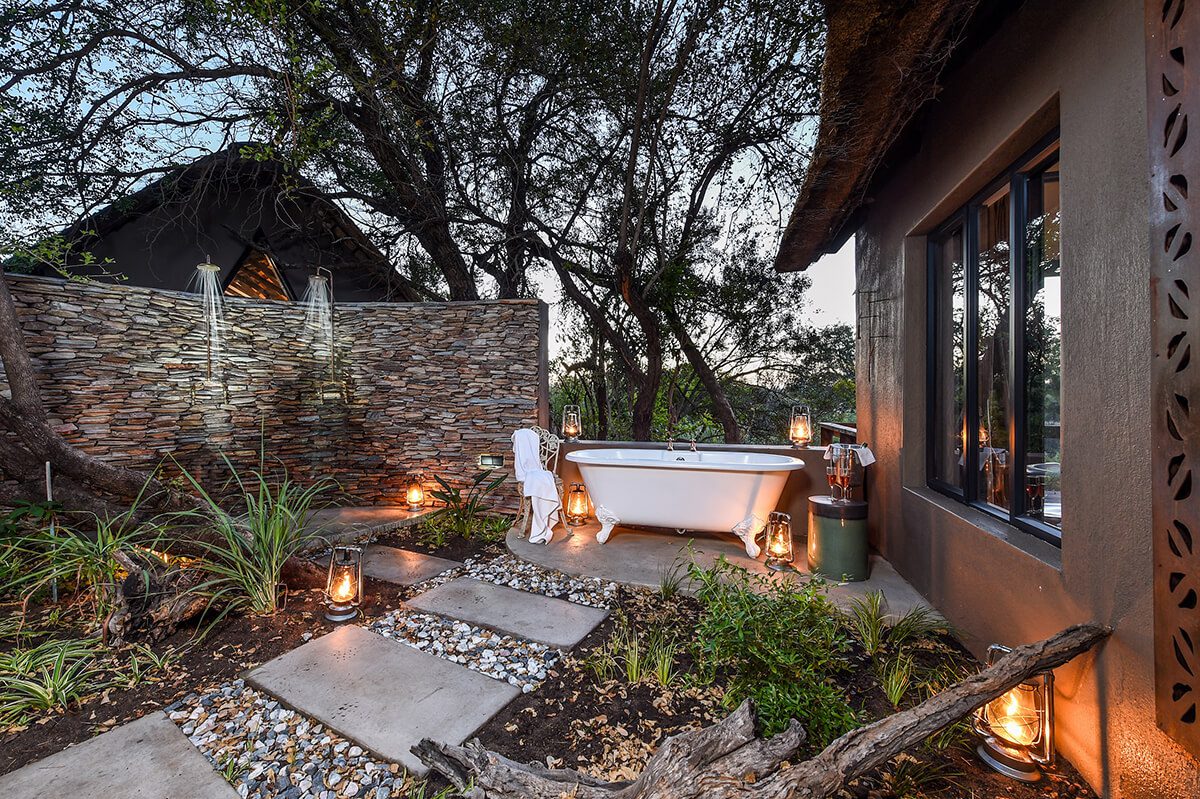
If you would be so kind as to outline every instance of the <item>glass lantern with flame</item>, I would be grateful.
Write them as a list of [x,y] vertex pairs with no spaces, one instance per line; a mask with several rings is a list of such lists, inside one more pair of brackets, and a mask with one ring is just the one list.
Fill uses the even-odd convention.
[[808,446],[812,439],[812,428],[811,413],[808,407],[800,405],[792,408],[789,430],[789,439],[795,448],[803,448]]
[[421,477],[420,475],[413,475],[408,482],[406,490],[406,499],[409,511],[416,512],[422,509],[426,500],[426,494]]
[[765,547],[767,556],[765,564],[768,568],[778,571],[790,571],[795,569],[792,565],[794,554],[790,515],[786,513],[776,511],[769,514],[768,521],[765,532],[766,536]]
[[582,431],[580,406],[576,405],[566,405],[563,409],[561,431],[564,437],[567,442],[573,442],[577,441]]
[[331,556],[327,580],[326,593],[327,608],[324,615],[327,620],[338,622],[347,621],[356,617],[361,600],[363,547],[358,546],[334,546]]
[[590,500],[585,486],[581,483],[575,482],[570,485],[566,498],[566,524],[573,527],[583,525],[590,514]]
[[[999,773],[1021,782],[1037,782],[1042,775],[1040,766],[1052,766],[1054,757],[1053,736],[1053,673],[1045,672],[1021,684],[983,706],[976,713],[973,726],[982,739],[976,750],[982,760]],[[987,653],[989,665],[1012,650],[1007,647],[993,644]]]

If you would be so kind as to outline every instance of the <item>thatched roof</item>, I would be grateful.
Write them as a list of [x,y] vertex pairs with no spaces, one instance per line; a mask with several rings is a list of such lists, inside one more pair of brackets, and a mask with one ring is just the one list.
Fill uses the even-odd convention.
[[920,107],[936,94],[938,78],[979,5],[979,0],[842,0],[827,3],[827,40],[822,82],[821,115],[814,154],[783,237],[775,266],[782,271],[804,270],[823,253],[836,250],[853,231],[852,218],[866,199],[872,176]]

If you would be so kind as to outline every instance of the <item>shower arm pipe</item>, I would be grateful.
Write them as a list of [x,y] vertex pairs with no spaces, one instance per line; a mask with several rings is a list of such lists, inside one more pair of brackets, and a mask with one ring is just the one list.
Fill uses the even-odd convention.
[[329,345],[330,351],[330,380],[335,377],[336,360],[335,356],[336,350],[336,332],[334,290],[333,277],[332,271],[325,267],[317,267],[314,273],[318,276],[324,276],[327,281],[329,293],[329,329],[330,341]]

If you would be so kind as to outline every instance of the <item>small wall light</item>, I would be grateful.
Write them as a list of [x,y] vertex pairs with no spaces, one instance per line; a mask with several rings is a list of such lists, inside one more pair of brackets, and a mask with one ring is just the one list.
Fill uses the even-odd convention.
[[414,475],[409,480],[406,491],[406,498],[408,505],[408,510],[415,512],[422,509],[426,500],[426,493],[420,475]]
[[576,482],[571,484],[567,493],[566,504],[566,525],[571,526],[579,526],[584,524],[590,515],[590,500],[585,486],[581,483]]
[[[1042,777],[1040,766],[1052,765],[1054,757],[1053,734],[1053,673],[1045,672],[1019,685],[982,707],[976,713],[973,726],[982,739],[976,750],[982,760],[999,773],[1021,782],[1035,782]],[[988,652],[988,665],[1011,651],[1008,647],[992,644]]]
[[769,514],[766,529],[766,549],[767,557],[765,563],[768,568],[778,571],[787,571],[794,570],[792,563],[794,559],[794,553],[791,527],[789,514],[776,511]]
[[812,439],[812,429],[811,414],[808,406],[793,406],[789,428],[789,439],[796,448],[807,447]]
[[577,441],[581,433],[581,419],[580,406],[576,405],[566,405],[563,409],[561,431],[567,442],[573,442]]
[[324,614],[326,619],[337,622],[347,621],[356,617],[361,599],[363,547],[358,546],[334,546],[330,559],[326,590],[327,609]]

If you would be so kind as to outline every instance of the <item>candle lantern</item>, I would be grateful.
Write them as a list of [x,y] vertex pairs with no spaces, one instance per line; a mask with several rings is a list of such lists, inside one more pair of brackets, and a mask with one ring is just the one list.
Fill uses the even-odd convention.
[[768,568],[778,571],[789,571],[795,568],[791,565],[794,559],[792,533],[789,514],[782,512],[770,512],[766,529],[766,549],[767,557],[765,562]]
[[580,406],[576,405],[566,405],[563,409],[561,431],[567,442],[573,442],[577,441],[582,432]]
[[583,525],[590,514],[590,501],[585,486],[581,483],[576,482],[571,484],[567,493],[566,502],[566,525],[571,526],[578,526]]
[[330,559],[326,590],[327,608],[324,615],[327,620],[338,622],[347,621],[356,617],[361,600],[363,547],[358,546],[334,546]]
[[[1041,766],[1051,766],[1054,758],[1053,735],[1053,674],[1047,671],[1019,685],[983,706],[976,713],[973,726],[982,739],[976,750],[982,760],[999,773],[1021,782],[1035,782],[1041,778]],[[999,645],[992,645],[988,654],[989,665],[1012,650]]]
[[799,405],[792,408],[789,430],[789,439],[795,448],[803,448],[808,446],[812,439],[812,428],[811,413],[808,406]]
[[408,510],[413,512],[420,511],[423,507],[426,499],[426,495],[420,475],[414,475],[409,480],[406,491],[406,498],[408,505]]

